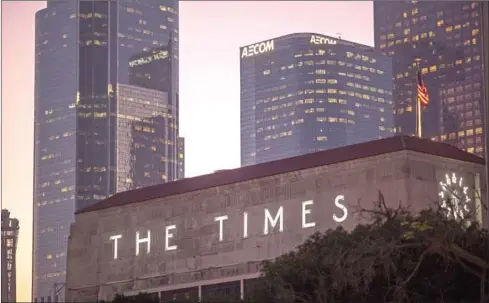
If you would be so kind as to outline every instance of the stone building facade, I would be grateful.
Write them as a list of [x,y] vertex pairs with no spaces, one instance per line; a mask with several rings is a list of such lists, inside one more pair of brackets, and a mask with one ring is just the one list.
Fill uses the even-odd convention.
[[480,211],[480,197],[485,195],[484,160],[449,145],[410,137],[394,137],[282,160],[230,170],[117,194],[102,202],[78,212],[69,239],[66,301],[92,301],[98,299],[111,300],[116,293],[135,295],[140,292],[152,293],[163,298],[171,298],[177,289],[191,296],[202,296],[220,289],[233,288],[243,296],[254,278],[259,277],[260,261],[274,258],[293,249],[314,232],[334,228],[340,224],[349,229],[355,226],[361,220],[355,210],[358,206],[370,208],[381,190],[387,203],[394,207],[400,203],[411,206],[414,211],[424,208],[439,200],[442,183],[465,187],[472,210],[477,208],[475,218],[487,221],[488,213]]

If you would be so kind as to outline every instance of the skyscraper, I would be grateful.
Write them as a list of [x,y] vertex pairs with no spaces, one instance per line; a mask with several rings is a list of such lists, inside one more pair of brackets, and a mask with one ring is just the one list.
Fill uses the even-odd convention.
[[377,52],[371,47],[335,38],[313,33],[296,33],[260,42],[240,48],[241,68],[241,166],[250,165],[376,139],[391,136],[393,125],[392,102],[392,80],[391,59]]
[[33,279],[33,301],[63,301],[66,261],[67,239],[75,211],[99,201],[117,192],[174,180],[184,176],[178,159],[184,157],[179,137],[178,56],[178,0],[79,1],[48,1],[47,7],[36,14],[35,119],[35,137]]
[[178,179],[182,179],[186,176],[184,175],[185,167],[185,160],[184,156],[185,146],[185,140],[183,137],[179,137],[178,140],[178,150],[179,148],[178,155],[178,162],[179,172]]
[[16,302],[16,252],[18,240],[19,228],[19,220],[10,217],[10,212],[4,208],[1,212],[1,302]]
[[394,119],[397,132],[405,134],[415,134],[416,73],[416,61],[418,61],[429,93],[430,103],[423,113],[423,134],[435,140],[453,144],[460,148],[476,154],[480,156],[484,156],[484,116],[483,71],[482,67],[483,57],[483,46],[481,32],[481,2],[477,1],[375,1],[374,6],[374,26],[376,47],[393,58],[394,89],[393,94],[395,114]]
[[[484,80],[483,85],[485,89],[484,94],[486,102],[485,103],[485,125],[489,125],[489,67],[489,47],[485,47],[483,51],[484,63]],[[483,45],[489,46],[489,2],[484,2],[480,4],[482,4],[483,36]],[[489,187],[489,131],[486,130],[485,135],[485,148],[486,170],[486,178],[487,184]],[[486,190],[487,195],[485,201],[489,202],[489,190]],[[489,214],[489,209],[487,209],[487,213]]]

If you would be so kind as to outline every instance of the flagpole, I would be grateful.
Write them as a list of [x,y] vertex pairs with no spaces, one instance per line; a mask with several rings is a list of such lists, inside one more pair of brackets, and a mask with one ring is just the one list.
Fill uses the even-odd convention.
[[422,138],[422,129],[421,127],[422,123],[421,110],[421,106],[420,101],[418,95],[416,98],[416,131],[417,129],[416,136],[419,136],[417,137]]
[[[416,135],[420,138],[422,138],[422,107],[420,101],[419,95],[416,89]],[[416,59],[417,68],[417,72],[420,72],[419,63],[420,59]]]

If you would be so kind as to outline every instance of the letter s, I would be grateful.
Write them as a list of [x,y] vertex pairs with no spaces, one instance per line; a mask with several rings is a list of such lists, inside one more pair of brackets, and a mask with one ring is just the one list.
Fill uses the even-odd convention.
[[335,206],[339,208],[343,211],[343,216],[339,217],[337,217],[334,213],[333,216],[334,221],[340,223],[347,219],[348,213],[348,211],[345,205],[344,205],[340,202],[345,200],[343,195],[337,195],[335,199]]

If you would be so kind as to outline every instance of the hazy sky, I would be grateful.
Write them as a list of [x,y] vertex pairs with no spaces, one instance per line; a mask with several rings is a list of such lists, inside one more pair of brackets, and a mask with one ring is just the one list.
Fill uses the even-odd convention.
[[[340,33],[344,39],[373,46],[373,2],[338,2],[322,1],[272,2],[209,1],[189,2],[180,2],[180,78],[181,134],[186,138],[186,177],[210,173],[217,169],[234,168],[240,166],[239,113],[239,47],[259,41],[294,32],[314,32],[335,36]],[[17,264],[17,301],[30,301],[31,285],[33,149],[34,55],[35,11],[45,7],[44,1],[2,1],[2,134],[2,207],[10,210],[13,216],[20,220],[20,235]]]

